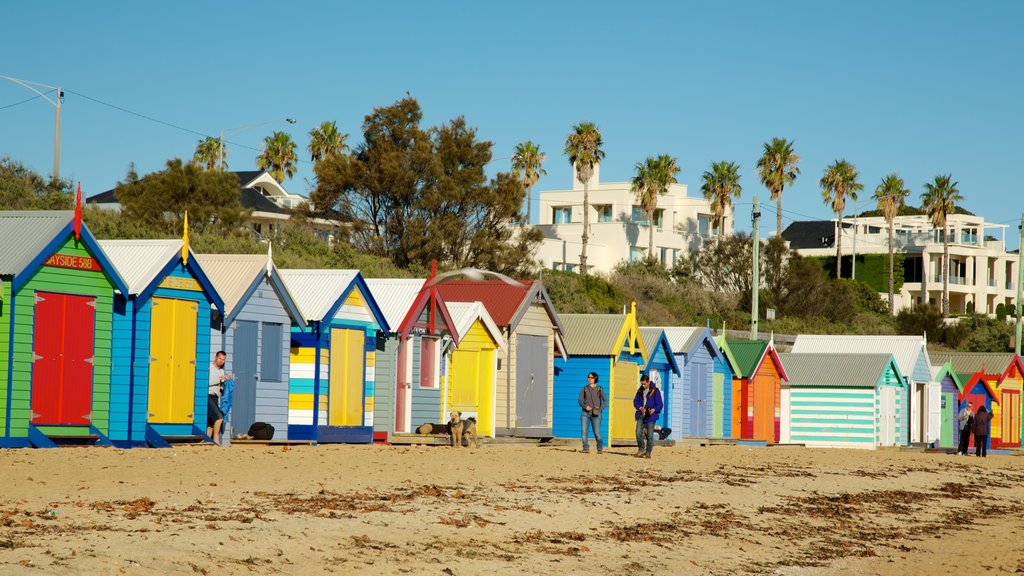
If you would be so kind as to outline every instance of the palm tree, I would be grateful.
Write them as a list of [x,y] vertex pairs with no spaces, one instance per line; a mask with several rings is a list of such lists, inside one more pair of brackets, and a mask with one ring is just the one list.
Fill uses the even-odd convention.
[[895,172],[884,178],[873,194],[873,199],[877,200],[877,209],[881,211],[889,227],[888,241],[889,261],[889,315],[894,314],[894,219],[905,204],[905,200],[910,191],[905,188],[904,182]]
[[202,166],[208,171],[212,171],[217,167],[219,159],[224,167],[227,163],[220,160],[221,150],[223,144],[220,138],[210,136],[197,142],[196,149],[193,158],[193,162]]
[[655,157],[649,157],[643,162],[635,164],[636,174],[633,179],[631,189],[635,194],[637,202],[647,215],[649,234],[648,259],[655,259],[653,239],[655,226],[654,217],[658,202],[658,197],[666,193],[670,185],[677,182],[676,175],[680,170],[677,159],[665,154]]
[[308,147],[312,163],[316,163],[325,158],[333,154],[342,154],[348,148],[346,142],[348,135],[339,131],[335,121],[324,121],[318,126],[310,130],[309,134],[310,140]]
[[603,143],[600,131],[594,123],[584,121],[573,126],[572,131],[566,138],[564,152],[576,172],[576,176],[584,186],[582,246],[580,256],[580,274],[587,275],[587,257],[586,253],[589,236],[589,190],[588,183],[593,174],[594,168],[604,158],[605,154],[601,147]]
[[264,139],[264,148],[257,158],[257,167],[267,171],[280,183],[286,178],[291,178],[296,171],[297,156],[296,151],[296,145],[288,132],[277,131]]
[[793,142],[774,137],[770,143],[764,143],[764,151],[756,166],[761,182],[770,192],[770,200],[777,202],[777,235],[781,234],[782,220],[782,193],[785,187],[792,184],[800,171],[798,165],[800,158],[793,150]]
[[835,161],[833,165],[827,167],[823,176],[820,181],[823,199],[826,204],[830,204],[837,216],[838,222],[836,237],[837,246],[836,279],[841,278],[841,259],[842,217],[847,197],[856,202],[858,191],[863,189],[863,185],[857,182],[858,174],[855,167],[844,159]]
[[732,197],[739,198],[742,190],[739,173],[740,167],[737,163],[723,161],[712,163],[711,171],[705,171],[702,176],[703,182],[701,188],[705,199],[709,200],[714,218],[714,228],[718,230],[719,239],[720,241],[724,230],[725,213],[732,204]]
[[531,216],[532,188],[541,175],[545,175],[546,171],[541,167],[546,155],[541,152],[539,146],[531,141],[527,141],[516,145],[512,159],[512,167],[517,175],[521,174],[522,182],[527,198],[527,223],[529,223]]
[[928,215],[935,229],[943,229],[943,243],[944,249],[941,270],[943,278],[943,292],[941,308],[944,317],[948,316],[949,310],[949,302],[948,289],[949,273],[948,268],[949,258],[947,220],[949,214],[954,213],[958,202],[964,200],[958,189],[958,182],[951,181],[951,175],[937,175],[932,183],[926,183],[924,187],[926,191],[921,195],[923,209]]

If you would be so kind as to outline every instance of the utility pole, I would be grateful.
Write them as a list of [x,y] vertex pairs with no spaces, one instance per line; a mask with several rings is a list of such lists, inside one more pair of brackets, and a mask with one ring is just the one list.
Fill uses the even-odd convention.
[[1024,303],[1022,303],[1022,297],[1024,281],[1024,213],[1022,213],[1020,229],[1020,243],[1018,247],[1018,274],[1016,296],[1016,317],[1015,352],[1018,356],[1021,354],[1022,346],[1022,311],[1024,311]]
[[759,210],[759,206],[757,196],[753,197],[752,222],[753,227],[752,236],[752,286],[751,335],[750,340],[756,340],[758,336],[759,308],[759,229],[758,225],[761,214]]

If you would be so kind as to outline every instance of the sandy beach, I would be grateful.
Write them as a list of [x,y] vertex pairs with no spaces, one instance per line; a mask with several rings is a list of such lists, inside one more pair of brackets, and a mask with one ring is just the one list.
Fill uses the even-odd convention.
[[572,446],[486,445],[479,449],[383,446],[235,446],[224,449],[208,446],[179,446],[169,449],[74,448],[0,451],[0,573],[7,574],[539,574],[952,574],[1024,571],[1024,457],[992,456],[986,459],[894,450],[868,451],[720,446],[657,448],[651,460],[631,458],[632,450],[614,449],[602,455],[584,454]]

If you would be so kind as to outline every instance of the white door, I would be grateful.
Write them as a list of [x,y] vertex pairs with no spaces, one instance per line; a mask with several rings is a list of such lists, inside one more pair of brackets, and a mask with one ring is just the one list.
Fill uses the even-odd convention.
[[891,446],[895,444],[895,395],[896,389],[891,387],[883,387],[879,390],[880,394],[879,429],[879,446]]
[[927,386],[928,421],[927,426],[928,432],[926,442],[930,442],[938,443],[941,435],[941,388],[939,384],[935,382],[930,382]]

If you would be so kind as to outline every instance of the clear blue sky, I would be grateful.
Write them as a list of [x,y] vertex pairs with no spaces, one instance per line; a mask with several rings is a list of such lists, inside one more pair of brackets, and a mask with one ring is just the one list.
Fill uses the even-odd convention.
[[[359,143],[362,116],[411,92],[420,102],[430,125],[461,115],[495,146],[491,173],[507,169],[513,145],[530,138],[549,156],[538,190],[568,188],[572,172],[561,151],[568,128],[579,120],[594,120],[603,131],[607,156],[600,173],[603,181],[629,180],[635,163],[652,154],[676,155],[692,195],[699,194],[700,174],[715,160],[742,163],[744,192],[736,207],[740,229],[749,229],[750,198],[768,199],[752,171],[763,142],[776,135],[795,140],[803,174],[784,194],[784,221],[832,217],[816,185],[826,165],[842,157],[858,166],[865,189],[856,210],[870,209],[869,195],[884,175],[895,170],[907,181],[916,205],[924,182],[948,172],[960,183],[965,207],[992,222],[1010,224],[1008,244],[1015,248],[1024,195],[1018,169],[1024,158],[1024,2],[822,2],[818,1],[641,3],[611,2],[175,2],[18,2],[5,7],[0,74],[64,87],[61,175],[81,181],[87,196],[113,187],[133,161],[141,174],[160,169],[170,157],[190,158],[200,136],[159,122],[214,136],[224,129],[293,116],[298,124],[277,123],[226,134],[229,147],[229,169],[254,169],[259,142],[274,129],[288,130],[304,150],[309,130],[323,120],[334,120]],[[0,79],[0,151],[47,175],[52,171],[54,109],[45,102],[20,86]],[[313,184],[308,161],[285,187],[306,195]],[[764,208],[764,232],[774,230],[774,208]],[[97,103],[111,104],[160,122]]]

